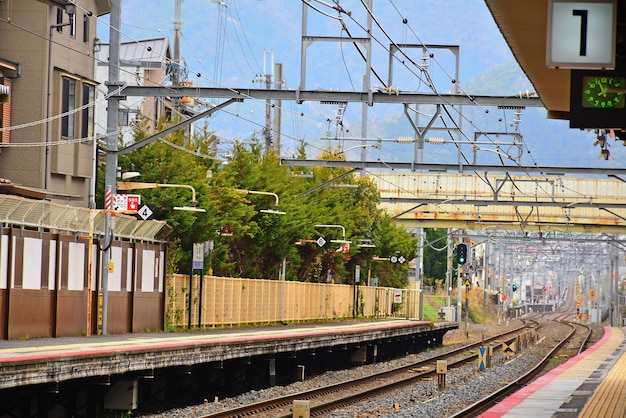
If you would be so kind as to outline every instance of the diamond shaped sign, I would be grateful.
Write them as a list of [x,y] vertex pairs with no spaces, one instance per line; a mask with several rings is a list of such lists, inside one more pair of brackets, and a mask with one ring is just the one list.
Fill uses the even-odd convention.
[[145,204],[137,211],[137,215],[138,219],[147,220],[149,220],[153,218],[154,211],[152,209],[149,205]]
[[323,247],[326,243],[327,242],[323,237],[319,237],[316,241],[316,242],[319,247]]

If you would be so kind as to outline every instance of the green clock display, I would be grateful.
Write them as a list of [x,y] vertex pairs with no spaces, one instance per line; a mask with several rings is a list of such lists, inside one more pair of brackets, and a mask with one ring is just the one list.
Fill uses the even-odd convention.
[[625,90],[626,85],[625,78],[621,77],[601,76],[586,76],[582,78],[582,106],[586,108],[607,109],[620,109],[625,107],[626,99],[623,92],[618,90]]

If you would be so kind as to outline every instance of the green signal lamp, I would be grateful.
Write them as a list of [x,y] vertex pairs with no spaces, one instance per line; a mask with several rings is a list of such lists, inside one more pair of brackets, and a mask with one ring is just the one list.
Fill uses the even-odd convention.
[[457,263],[463,265],[466,263],[467,259],[467,247],[466,245],[461,243],[457,245]]

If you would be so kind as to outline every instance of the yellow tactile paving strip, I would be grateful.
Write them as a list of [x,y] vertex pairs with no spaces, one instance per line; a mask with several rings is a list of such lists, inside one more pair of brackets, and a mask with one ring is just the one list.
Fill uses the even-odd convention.
[[[481,415],[482,418],[550,418],[566,412],[559,411],[560,406],[565,404],[571,400],[572,396],[607,360],[618,351],[625,338],[622,329],[605,327],[605,336],[597,343],[586,351],[564,363],[509,397]],[[608,418],[623,417],[623,409],[616,408],[617,415],[593,411],[586,415],[578,415],[578,417]],[[626,396],[622,388],[618,388],[616,393],[620,396]],[[621,360],[626,366],[626,353]],[[611,402],[608,399],[598,403]],[[599,385],[596,390],[600,391]]]
[[[594,394],[584,407],[579,416],[582,418],[596,418],[600,417],[607,418],[613,418],[626,417],[626,354],[623,354],[595,391]],[[620,345],[624,338],[624,333],[614,328],[614,333],[621,336]],[[614,347],[606,347],[607,350],[614,350]],[[606,356],[608,357],[613,351]]]

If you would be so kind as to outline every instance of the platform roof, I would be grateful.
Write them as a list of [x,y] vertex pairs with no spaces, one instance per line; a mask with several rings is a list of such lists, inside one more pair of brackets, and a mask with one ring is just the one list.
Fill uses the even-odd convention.
[[[570,82],[571,70],[548,68],[546,64],[547,31],[548,23],[548,0],[526,0],[522,1],[500,0],[484,0],[517,61],[535,88],[536,92],[548,111],[548,117],[555,119],[569,119],[570,102]],[[626,25],[626,0],[617,0],[617,28],[618,40]],[[625,47],[618,42],[618,56],[620,49]]]

